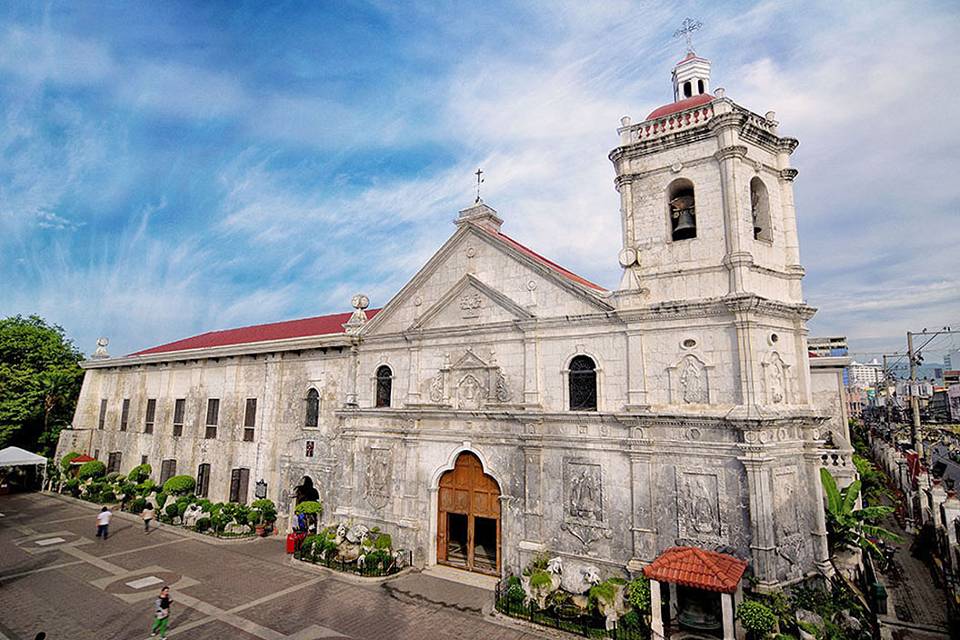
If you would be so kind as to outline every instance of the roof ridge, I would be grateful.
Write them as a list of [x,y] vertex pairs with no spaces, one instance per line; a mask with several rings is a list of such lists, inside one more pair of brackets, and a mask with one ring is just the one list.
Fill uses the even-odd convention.
[[481,227],[477,227],[495,237],[500,237],[517,248],[522,252],[529,254],[535,259],[543,263],[561,275],[572,281],[587,287],[596,291],[607,291],[606,288],[585,278],[555,262],[523,244],[510,236],[500,231],[494,231]]

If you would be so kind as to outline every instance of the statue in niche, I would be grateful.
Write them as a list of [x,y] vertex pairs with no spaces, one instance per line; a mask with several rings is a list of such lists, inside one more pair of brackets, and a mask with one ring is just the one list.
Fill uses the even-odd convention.
[[577,465],[582,467],[580,472],[572,478],[570,485],[570,499],[569,510],[571,516],[591,520],[602,520],[602,500],[599,476],[599,467],[595,465]]
[[510,398],[510,392],[507,386],[505,377],[502,372],[497,374],[496,393],[496,397],[499,402],[507,402]]
[[386,449],[371,449],[369,452],[365,491],[365,496],[369,503],[376,508],[381,508],[386,505],[389,499],[390,465],[390,451]]
[[484,389],[480,382],[471,374],[467,374],[460,382],[457,393],[458,401],[458,408],[471,410],[472,409],[480,409],[484,401]]
[[771,369],[770,394],[772,403],[777,404],[783,403],[785,399],[785,373],[783,364],[778,355],[773,357],[771,364]]
[[680,383],[682,390],[682,395],[684,403],[697,404],[704,404],[708,403],[708,397],[706,383],[703,370],[693,358],[688,358],[685,364],[680,377]]

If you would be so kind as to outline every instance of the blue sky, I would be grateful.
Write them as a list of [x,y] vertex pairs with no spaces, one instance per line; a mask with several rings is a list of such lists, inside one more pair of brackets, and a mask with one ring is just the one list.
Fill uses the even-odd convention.
[[671,97],[669,73],[684,47],[670,36],[687,14],[705,23],[695,42],[698,53],[713,60],[713,86],[757,113],[776,110],[782,134],[798,137],[796,194],[807,300],[821,310],[811,323],[811,335],[849,335],[856,352],[902,348],[904,331],[960,323],[960,93],[955,89],[960,61],[960,9],[954,3],[657,3],[605,2],[306,2],[302,3],[4,2],[0,13],[0,315],[38,313],[63,326],[89,354],[98,335],[108,335],[115,355],[208,330],[345,311],[354,292],[366,291],[374,305],[384,304],[449,235],[456,211],[471,202],[475,167],[486,170],[484,197],[505,219],[505,232],[577,272],[612,288],[618,281],[619,213],[607,152],[615,146],[620,115],[639,119]]

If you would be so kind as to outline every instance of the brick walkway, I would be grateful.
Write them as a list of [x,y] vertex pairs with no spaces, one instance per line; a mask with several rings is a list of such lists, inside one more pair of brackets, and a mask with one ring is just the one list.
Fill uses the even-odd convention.
[[[471,640],[514,640],[556,636],[480,615],[474,611],[441,606],[413,596],[393,597],[385,586],[297,568],[288,562],[280,540],[259,540],[242,544],[217,545],[186,536],[173,527],[163,527],[146,536],[138,523],[115,516],[107,542],[94,539],[94,510],[88,505],[67,502],[48,495],[26,494],[0,498],[0,640],[31,640],[42,630],[52,639],[99,640],[147,637],[158,583],[136,589],[137,580],[152,577],[173,585],[170,636],[202,640],[211,639],[312,640],[322,638]],[[408,577],[401,578],[398,586],[405,592],[438,586]]]

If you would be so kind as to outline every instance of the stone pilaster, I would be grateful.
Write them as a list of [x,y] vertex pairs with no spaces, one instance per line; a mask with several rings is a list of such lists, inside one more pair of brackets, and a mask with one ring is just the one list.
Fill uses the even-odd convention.
[[540,349],[538,337],[535,333],[529,333],[525,335],[523,343],[524,351],[524,383],[523,390],[524,396],[523,401],[526,406],[535,408],[540,406]]
[[820,478],[820,455],[812,448],[814,443],[807,441],[805,445],[806,449],[803,456],[805,464],[806,482],[812,496],[814,516],[813,527],[811,531],[813,538],[813,548],[814,560],[821,573],[829,576],[833,574],[833,568],[831,564],[826,523],[824,494]]
[[524,458],[524,502],[523,506],[524,528],[524,539],[527,543],[543,544],[543,507],[542,503],[543,475],[542,444],[538,441],[524,443],[522,450]]
[[627,350],[626,354],[627,366],[627,387],[628,393],[626,410],[630,410],[647,407],[647,395],[644,354],[643,334],[641,330],[627,330]]
[[747,477],[747,488],[749,496],[751,531],[751,549],[754,572],[759,581],[760,586],[774,586],[777,582],[776,570],[777,564],[774,513],[774,502],[771,470],[774,464],[775,459],[751,453],[738,459],[743,463]]
[[414,405],[421,403],[420,395],[420,355],[421,351],[419,346],[411,346],[408,350],[409,372],[408,379],[407,404]]

